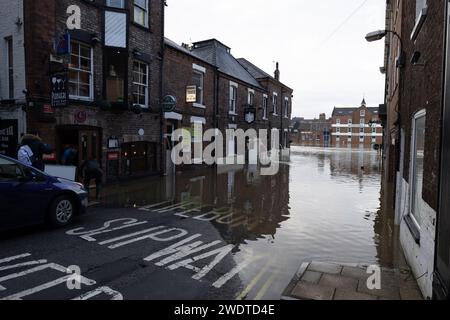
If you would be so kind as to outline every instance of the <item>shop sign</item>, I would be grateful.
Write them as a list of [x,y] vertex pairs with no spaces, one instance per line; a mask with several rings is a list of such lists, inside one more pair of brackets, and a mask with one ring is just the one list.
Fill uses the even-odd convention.
[[0,154],[9,156],[14,158],[17,154],[18,142],[18,120],[0,120]]
[[164,112],[171,112],[175,110],[176,106],[177,100],[174,96],[168,95],[164,97],[162,101],[162,107]]
[[71,37],[69,33],[65,33],[67,34],[60,35],[55,39],[54,44],[54,48],[56,55],[60,56],[61,55],[66,55],[70,54],[71,50]]
[[114,161],[119,160],[119,153],[117,152],[111,152],[107,154],[107,157],[108,161]]
[[66,73],[61,73],[59,74],[54,74],[51,78],[52,85],[51,100],[51,105],[53,108],[64,107],[68,106],[68,79]]
[[256,118],[256,109],[253,107],[247,107],[244,112],[245,118],[245,122],[249,124],[251,124],[255,122]]
[[82,110],[77,110],[74,115],[75,122],[80,124],[85,123],[87,119],[87,115],[86,111]]
[[186,102],[189,103],[195,103],[197,100],[197,88],[194,84],[194,86],[187,86],[186,89]]

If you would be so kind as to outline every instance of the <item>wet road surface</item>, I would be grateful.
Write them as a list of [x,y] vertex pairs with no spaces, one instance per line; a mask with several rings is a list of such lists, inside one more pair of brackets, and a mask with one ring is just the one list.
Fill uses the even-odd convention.
[[[290,161],[281,163],[279,175],[273,176],[260,176],[256,168],[208,168],[187,169],[173,177],[151,178],[111,187],[102,202],[68,228],[60,230],[38,228],[5,236],[0,239],[0,299],[111,299],[278,299],[300,265],[309,261],[326,261],[379,264],[388,267],[392,266],[390,232],[380,207],[380,160],[376,153],[344,150],[301,148],[293,147]],[[68,278],[67,268],[81,271],[82,288],[71,288],[75,278]]]

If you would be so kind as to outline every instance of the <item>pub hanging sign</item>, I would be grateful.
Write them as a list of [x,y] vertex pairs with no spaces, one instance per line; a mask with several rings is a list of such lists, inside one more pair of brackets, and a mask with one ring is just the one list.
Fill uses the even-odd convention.
[[51,105],[53,108],[66,107],[68,104],[69,93],[68,90],[68,82],[67,73],[60,73],[52,75],[51,80],[52,89],[51,94]]

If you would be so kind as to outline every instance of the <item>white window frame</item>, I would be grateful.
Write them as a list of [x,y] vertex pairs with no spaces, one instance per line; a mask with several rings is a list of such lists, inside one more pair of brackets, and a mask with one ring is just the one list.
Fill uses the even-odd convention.
[[[135,82],[133,80],[132,84],[133,86],[135,85],[143,87],[145,87],[145,105],[137,104],[141,107],[147,109],[149,108],[149,67],[148,63],[143,62],[139,60],[135,60],[133,61],[133,65],[134,67],[134,63],[138,63],[141,65],[145,65],[146,69],[146,82],[147,84],[145,85],[141,83]],[[132,93],[134,100],[134,89]],[[134,70],[131,71],[134,73]]]
[[193,64],[193,73],[201,75],[201,96],[200,103],[197,102],[193,103],[193,107],[196,108],[198,108],[205,109],[206,107],[204,103],[204,80],[206,69],[195,64]]
[[348,125],[351,126],[353,125],[353,120],[351,119],[348,120]]
[[[230,115],[237,115],[237,106],[238,90],[239,86],[237,83],[230,81],[229,86],[229,107],[228,105]],[[236,95],[234,98],[233,94],[233,89],[235,89]]]
[[410,173],[409,171],[410,176],[409,201],[409,211],[407,215],[409,216],[417,229],[420,233],[421,228],[421,224],[414,215],[413,211],[414,201],[413,192],[415,192],[415,186],[414,188],[415,180],[415,169],[416,163],[415,159],[416,149],[416,124],[418,119],[424,117],[426,123],[426,117],[427,113],[425,109],[416,112],[412,120],[412,128],[411,126],[412,132],[411,141],[410,164]]
[[[69,94],[69,99],[85,101],[93,101],[94,91],[94,51],[93,47],[88,45],[81,42],[76,41],[72,40],[72,43],[77,43],[81,48],[81,46],[88,47],[90,50],[90,57],[91,63],[89,75],[89,97],[84,96],[72,95]],[[78,73],[82,72],[86,72],[86,70],[84,70],[76,68],[71,68],[69,65],[69,71],[74,71]],[[78,56],[80,60],[81,57],[80,52],[78,52]]]
[[[150,27],[149,26],[149,0],[144,0],[146,5],[146,7],[144,8],[137,4],[135,0],[133,0],[133,22],[137,24],[146,28]],[[135,13],[136,7],[140,9],[141,10],[145,11],[146,14],[145,15],[144,24],[143,24],[136,20],[136,16]]]
[[284,102],[284,106],[285,112],[284,116],[285,118],[289,118],[290,113],[289,112],[289,106],[290,108],[289,99],[288,97],[285,97]]
[[268,120],[268,107],[269,99],[267,94],[264,94],[263,97],[263,120]]
[[361,109],[360,112],[360,117],[365,117],[366,116],[366,112],[365,109]]
[[341,120],[339,119],[340,118],[336,119],[336,125],[340,125],[341,124]]
[[360,120],[360,126],[364,127],[366,123],[365,124],[365,120],[366,119],[362,118]]
[[274,116],[278,116],[278,93],[274,92],[273,93],[272,101],[273,107],[273,114]]
[[[250,88],[248,88],[248,97],[247,101],[248,105],[254,106],[255,104],[255,100],[256,96],[255,95],[255,90],[254,90]],[[253,103],[251,103],[251,95],[253,95]]]
[[416,22],[414,26],[410,37],[411,41],[414,41],[417,37],[425,20],[428,13],[428,7],[427,0],[415,0],[416,2]]
[[120,6],[115,6],[111,4],[111,1],[113,0],[107,0],[106,2],[106,6],[108,7],[115,8],[124,9],[125,7],[125,0],[120,0],[120,4],[121,2]]

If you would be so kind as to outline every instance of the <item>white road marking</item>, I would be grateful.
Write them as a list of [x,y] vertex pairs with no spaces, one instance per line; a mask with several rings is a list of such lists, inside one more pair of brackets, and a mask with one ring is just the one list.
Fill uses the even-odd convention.
[[81,295],[78,297],[71,300],[88,300],[101,294],[105,294],[111,297],[111,300],[123,300],[123,295],[119,292],[112,289],[108,287],[101,287],[94,290]]
[[[117,223],[122,222],[123,226],[126,226],[131,225],[136,223],[140,223],[142,224],[144,222],[140,222],[136,219],[128,218],[122,218],[124,219],[120,219],[112,220],[108,221],[103,224],[103,227],[97,229],[91,230],[86,231],[84,227],[73,229],[66,232],[67,235],[75,236],[79,236],[86,235],[98,232],[109,229],[111,225]],[[80,230],[85,230],[83,231]]]
[[31,254],[30,253],[26,253],[24,254],[18,255],[2,259],[0,259],[0,264],[23,258],[31,256]]
[[150,211],[152,210],[148,210],[154,208],[167,203],[171,203],[173,201],[169,200],[171,201],[166,201],[151,205],[144,206],[139,208],[138,210],[145,211]]
[[130,238],[143,234],[157,230],[164,228],[164,226],[158,226],[160,227],[156,227],[148,229],[147,229],[137,232],[114,238],[100,242],[99,241],[99,245],[103,245],[108,244],[122,240]]
[[[116,244],[108,247],[110,249],[114,249],[133,243],[148,239],[161,242],[166,242],[171,241],[185,236],[189,233],[187,231],[182,229],[176,228],[172,228],[164,230],[158,232],[147,235]],[[174,232],[177,231],[180,233],[177,235],[175,235],[168,238],[161,238],[156,236],[158,236],[167,233]]]
[[[149,262],[157,259],[163,256],[169,255],[177,252],[181,249],[178,248],[202,236],[201,234],[196,234],[179,242],[175,244],[174,244],[167,248],[157,252],[145,258],[144,259],[144,260]],[[201,244],[203,242],[199,241],[201,243],[197,245],[197,246]],[[191,247],[194,244],[190,244]]]
[[163,210],[161,209],[155,210],[158,211],[159,213],[163,213],[179,209],[185,209],[190,206],[195,204],[195,202],[189,202],[185,203],[177,204],[176,205]]
[[49,261],[45,260],[39,260],[35,261],[31,261],[17,264],[13,265],[6,266],[0,267],[0,271],[3,271],[18,268],[28,266],[43,264],[45,264]]

